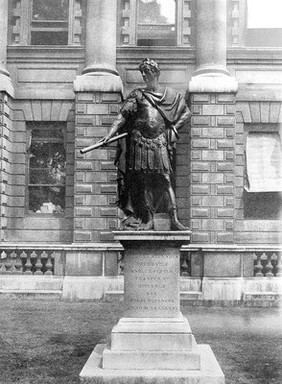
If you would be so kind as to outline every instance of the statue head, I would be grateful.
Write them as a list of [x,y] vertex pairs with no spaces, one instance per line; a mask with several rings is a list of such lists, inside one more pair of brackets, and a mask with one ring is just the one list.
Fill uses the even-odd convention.
[[148,58],[144,59],[143,59],[139,66],[139,69],[142,74],[143,72],[143,71],[147,69],[156,74],[157,78],[158,78],[160,74],[160,70],[158,65],[157,62]]

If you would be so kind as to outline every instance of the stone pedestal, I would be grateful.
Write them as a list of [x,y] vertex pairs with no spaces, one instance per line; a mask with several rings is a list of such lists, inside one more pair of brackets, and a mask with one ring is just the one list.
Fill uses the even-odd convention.
[[179,261],[181,245],[188,244],[190,239],[190,232],[164,232],[150,231],[138,232],[124,231],[115,233],[115,238],[121,242],[124,248],[125,268],[124,272],[125,288],[124,300],[125,304],[125,315],[112,330],[110,345],[98,345],[90,357],[82,371],[80,377],[82,383],[123,383],[163,383],[170,379],[174,383],[224,383],[224,376],[211,350],[208,346],[197,345],[187,319],[180,313],[180,290]]

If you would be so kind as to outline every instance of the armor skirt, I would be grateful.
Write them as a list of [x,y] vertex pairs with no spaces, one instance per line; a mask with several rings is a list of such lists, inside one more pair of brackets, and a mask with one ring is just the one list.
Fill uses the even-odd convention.
[[168,147],[167,139],[165,133],[160,134],[157,138],[152,139],[143,137],[139,130],[133,130],[131,134],[129,153],[128,161],[129,159],[128,168],[130,171],[159,173],[162,174],[170,174],[172,170],[171,165]]

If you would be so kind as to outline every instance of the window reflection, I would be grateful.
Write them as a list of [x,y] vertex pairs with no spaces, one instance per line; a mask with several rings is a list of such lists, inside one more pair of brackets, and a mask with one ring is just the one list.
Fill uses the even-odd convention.
[[156,45],[163,46],[174,45],[176,44],[175,23],[175,14],[176,9],[175,0],[139,0],[138,7],[138,20],[137,43],[139,45]]
[[67,22],[68,16],[68,0],[33,0],[33,4],[32,11],[33,20],[66,20]]
[[66,170],[66,156],[64,138],[64,128],[61,124],[51,123],[29,123],[30,132],[29,167],[29,211],[37,213],[55,213],[63,214],[65,206],[65,192]]

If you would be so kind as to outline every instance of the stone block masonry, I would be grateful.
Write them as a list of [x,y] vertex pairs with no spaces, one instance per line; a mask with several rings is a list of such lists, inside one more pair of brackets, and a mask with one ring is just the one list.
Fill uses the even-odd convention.
[[5,234],[8,224],[8,217],[9,201],[11,193],[10,187],[11,183],[11,117],[10,118],[11,110],[11,100],[7,94],[1,91],[0,96],[0,241],[5,241]]
[[115,204],[117,188],[116,183],[115,168],[113,163],[114,155],[114,147],[113,143],[109,148],[95,150],[83,155],[80,152],[81,149],[96,142],[108,133],[110,126],[119,110],[121,99],[120,93],[104,92],[78,92],[76,96],[75,119],[75,174],[74,209],[74,236],[73,241],[77,243],[86,242],[100,242],[113,240],[111,232],[113,229],[117,229],[118,221],[118,209]]
[[191,181],[190,192],[191,220],[192,238],[193,242],[208,243],[234,243],[234,237],[233,230],[234,226],[235,191],[235,144],[236,134],[235,127],[236,123],[235,114],[235,94],[225,94],[219,93],[207,94],[198,94],[194,93],[192,97],[191,141],[190,150],[190,163]]

